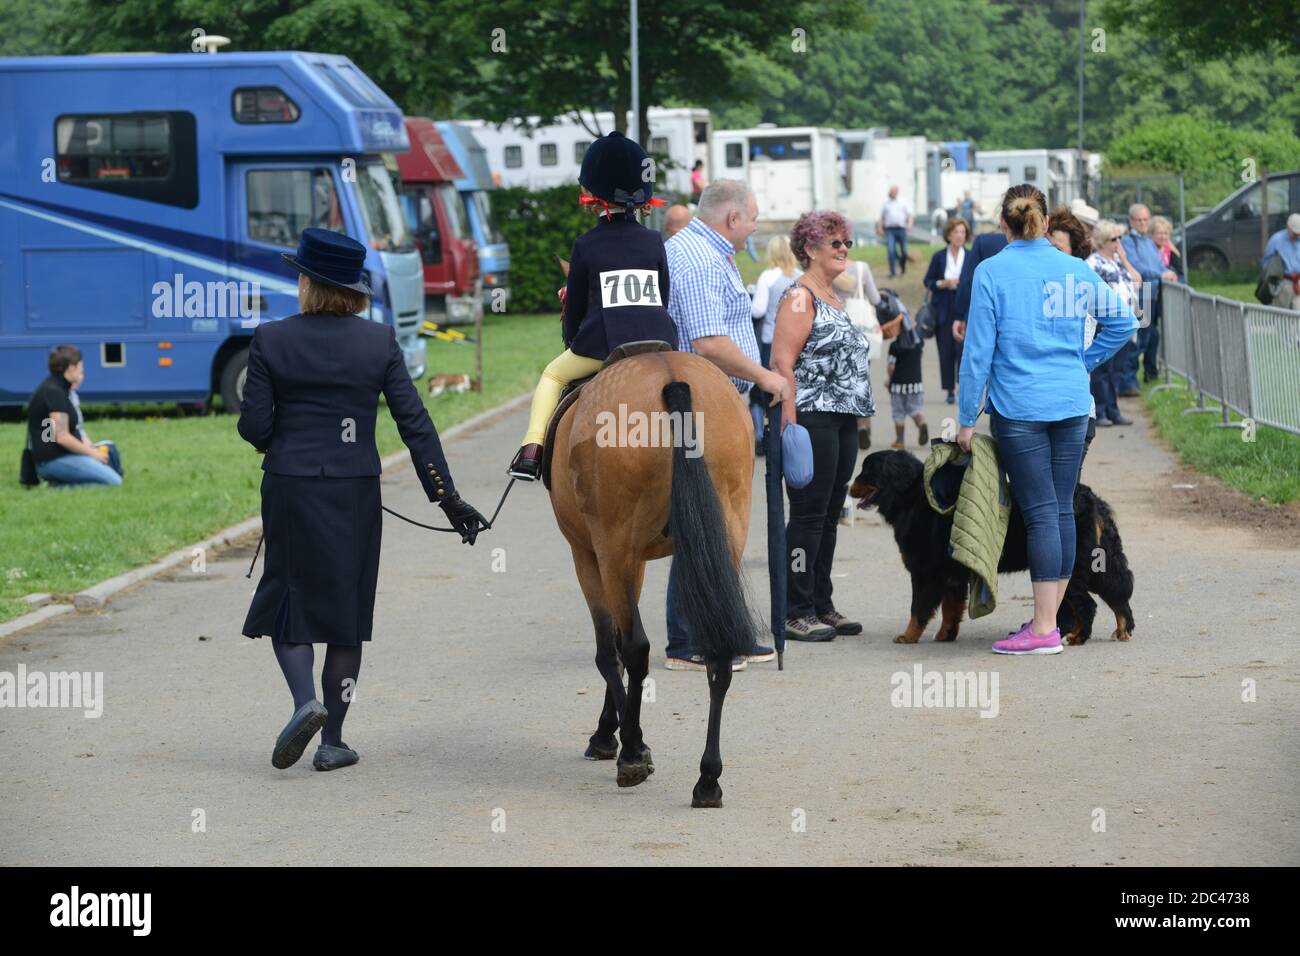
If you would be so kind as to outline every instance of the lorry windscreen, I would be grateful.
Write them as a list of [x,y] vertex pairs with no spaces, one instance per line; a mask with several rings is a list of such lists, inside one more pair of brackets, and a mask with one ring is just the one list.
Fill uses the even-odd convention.
[[505,242],[499,229],[492,209],[488,192],[484,190],[475,190],[468,199],[474,203],[481,223],[483,223],[487,236],[488,241],[495,244]]
[[371,248],[384,252],[407,252],[414,249],[414,242],[402,213],[390,174],[382,163],[374,162],[358,166],[357,181],[359,202]]
[[452,234],[456,237],[465,240],[472,240],[472,233],[465,210],[460,201],[458,192],[451,183],[438,185],[437,189],[447,216]]

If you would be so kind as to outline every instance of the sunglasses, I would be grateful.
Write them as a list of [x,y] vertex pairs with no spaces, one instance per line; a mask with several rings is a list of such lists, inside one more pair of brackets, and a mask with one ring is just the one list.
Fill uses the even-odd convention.
[[851,249],[853,245],[853,240],[837,240],[831,240],[828,244],[833,249],[837,250],[842,247],[846,249]]

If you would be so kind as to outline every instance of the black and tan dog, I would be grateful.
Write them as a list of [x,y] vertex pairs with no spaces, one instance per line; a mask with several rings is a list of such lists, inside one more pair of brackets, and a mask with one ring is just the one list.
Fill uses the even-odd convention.
[[[942,607],[942,620],[935,639],[941,641],[955,640],[966,608],[970,571],[950,557],[948,547],[954,517],[934,512],[923,489],[923,463],[907,451],[888,450],[868,454],[849,491],[861,508],[876,507],[893,532],[912,583],[911,617],[904,631],[893,639],[898,643],[914,643],[920,639],[937,608]],[[1075,491],[1076,551],[1074,570],[1057,621],[1065,644],[1083,644],[1090,638],[1097,605],[1090,594],[1097,594],[1115,614],[1117,627],[1111,637],[1127,642],[1135,626],[1129,603],[1135,584],[1110,507],[1087,486],[1079,483]],[[1028,570],[1027,532],[1018,508],[1013,507],[998,571],[1003,574]]]

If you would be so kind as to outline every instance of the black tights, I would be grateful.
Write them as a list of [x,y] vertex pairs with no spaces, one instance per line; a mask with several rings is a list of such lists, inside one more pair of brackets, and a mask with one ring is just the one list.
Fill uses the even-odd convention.
[[[362,645],[352,646],[328,645],[321,677],[322,701],[329,715],[321,734],[321,743],[333,746],[342,746],[341,731],[350,701],[354,694],[361,663]],[[314,657],[313,645],[271,641],[275,654],[293,696],[295,711],[316,697],[313,677]]]

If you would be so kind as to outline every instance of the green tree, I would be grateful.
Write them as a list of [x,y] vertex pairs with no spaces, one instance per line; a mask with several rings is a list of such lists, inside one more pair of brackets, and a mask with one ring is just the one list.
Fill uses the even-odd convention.
[[1190,208],[1207,207],[1215,204],[1261,169],[1279,171],[1300,168],[1300,138],[1287,131],[1263,132],[1236,128],[1225,122],[1178,114],[1147,120],[1122,134],[1112,141],[1106,154],[1107,172],[1119,174],[1150,172],[1183,172],[1185,177],[1186,201]]
[[464,23],[434,0],[309,0],[302,2],[269,0],[62,0],[56,15],[43,31],[50,53],[85,53],[134,51],[189,52],[194,29],[231,38],[233,51],[298,49],[345,54],[401,105],[425,110],[448,106],[450,93],[442,70],[455,74],[466,46],[458,31]]
[[[611,110],[620,130],[631,107],[630,38],[627,0],[574,0],[568,3],[539,3],[534,0],[505,0],[489,5],[473,0],[454,0],[446,5],[471,24],[472,73],[452,79],[462,92],[461,107],[493,122],[535,114],[543,123],[569,113],[588,123],[590,112]],[[860,4],[850,0],[821,0],[776,6],[765,0],[651,0],[639,6],[639,125],[643,140],[649,137],[646,112],[650,106],[678,102],[694,105],[745,99],[775,77],[790,83],[808,56],[797,51],[822,29],[856,30],[868,22]],[[750,74],[756,66],[764,75],[756,86]]]
[[1294,0],[1235,0],[1215,3],[1208,0],[1103,0],[1102,17],[1111,29],[1129,25],[1148,38],[1161,40],[1167,58],[1180,61],[1203,62],[1244,53],[1294,53],[1300,46],[1300,13]]

